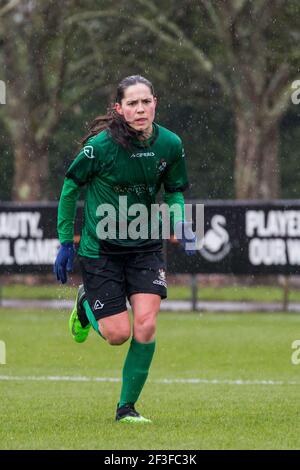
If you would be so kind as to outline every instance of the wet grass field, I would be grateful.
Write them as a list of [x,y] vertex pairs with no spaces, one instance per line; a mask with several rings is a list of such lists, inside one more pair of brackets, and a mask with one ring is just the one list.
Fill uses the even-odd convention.
[[0,365],[0,449],[252,449],[300,449],[299,397],[300,383],[300,365],[292,364],[293,342],[300,338],[300,316],[296,314],[244,314],[161,313],[158,322],[157,347],[149,377],[137,406],[138,411],[153,421],[151,425],[130,426],[114,422],[115,408],[119,397],[122,366],[129,344],[116,347],[109,346],[92,331],[86,343],[75,344],[68,333],[68,311],[8,310],[0,309],[0,339],[6,347],[6,364]]

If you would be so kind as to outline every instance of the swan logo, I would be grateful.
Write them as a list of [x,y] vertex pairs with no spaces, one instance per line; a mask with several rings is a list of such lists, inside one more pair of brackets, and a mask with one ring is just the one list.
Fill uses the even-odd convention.
[[205,234],[203,247],[200,251],[201,255],[207,260],[212,262],[216,262],[220,261],[225,258],[231,249],[231,245],[229,239],[229,234],[225,228],[226,224],[226,218],[222,215],[217,214],[213,216],[211,220],[211,227]]

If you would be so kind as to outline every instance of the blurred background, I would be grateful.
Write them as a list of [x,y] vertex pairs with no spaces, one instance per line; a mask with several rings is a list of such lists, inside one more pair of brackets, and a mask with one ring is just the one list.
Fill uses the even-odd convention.
[[[88,124],[96,115],[103,114],[113,99],[117,83],[126,75],[141,74],[153,81],[158,99],[157,122],[179,134],[183,139],[187,155],[191,187],[186,193],[186,199],[209,200],[243,199],[252,200],[297,199],[300,192],[298,145],[300,141],[300,106],[292,97],[297,91],[293,85],[300,78],[299,63],[299,2],[278,0],[226,0],[219,2],[204,0],[161,1],[155,0],[116,1],[46,0],[0,0],[0,79],[6,87],[5,104],[0,105],[0,201],[18,201],[20,207],[28,201],[58,201],[65,172],[77,151],[80,138],[85,134]],[[213,285],[242,283],[285,284],[283,278],[218,276],[201,276],[202,285]],[[190,283],[190,278],[182,276],[170,282]],[[22,282],[37,282],[37,278],[31,278],[22,276]]]

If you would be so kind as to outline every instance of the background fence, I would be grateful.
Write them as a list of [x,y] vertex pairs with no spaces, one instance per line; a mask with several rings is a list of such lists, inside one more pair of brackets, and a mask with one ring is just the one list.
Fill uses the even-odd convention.
[[[196,256],[188,257],[175,240],[168,241],[165,247],[168,273],[182,273],[190,274],[203,273],[264,274],[299,274],[300,258],[300,200],[279,200],[268,202],[241,201],[186,201],[195,205],[201,202],[205,207],[205,231],[204,246]],[[0,273],[40,273],[51,272],[59,244],[56,230],[57,203],[0,203]],[[75,241],[79,242],[83,207],[81,202],[78,207],[75,228]]]

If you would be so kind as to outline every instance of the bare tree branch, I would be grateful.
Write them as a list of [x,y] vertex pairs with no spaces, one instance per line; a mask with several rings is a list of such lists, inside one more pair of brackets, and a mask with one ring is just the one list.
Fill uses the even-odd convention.
[[62,108],[62,112],[64,113],[72,110],[73,106],[80,102],[87,96],[91,93],[91,89],[98,89],[101,96],[108,97],[111,92],[111,85],[103,84],[105,83],[102,77],[101,79],[95,80],[91,83],[89,83],[84,86],[76,93],[76,97],[73,99],[68,100],[63,106]]
[[268,121],[272,122],[275,121],[279,122],[280,119],[286,111],[289,105],[291,99],[291,95],[290,84],[283,88],[281,93],[277,95],[276,100],[272,107],[266,108],[263,109],[263,116],[268,119]]
[[282,63],[274,74],[269,83],[264,95],[266,102],[270,102],[273,101],[276,96],[280,91],[283,88],[289,83],[290,79],[290,68],[288,64],[286,63]]
[[93,20],[97,18],[109,18],[118,17],[120,16],[120,12],[115,10],[108,10],[104,11],[88,11],[77,13],[69,17],[65,20],[65,23],[69,25],[73,24],[77,24],[83,22],[93,19]]
[[10,0],[7,5],[6,5],[0,9],[0,17],[1,17],[13,10],[13,9],[17,7],[20,2],[20,0]]

